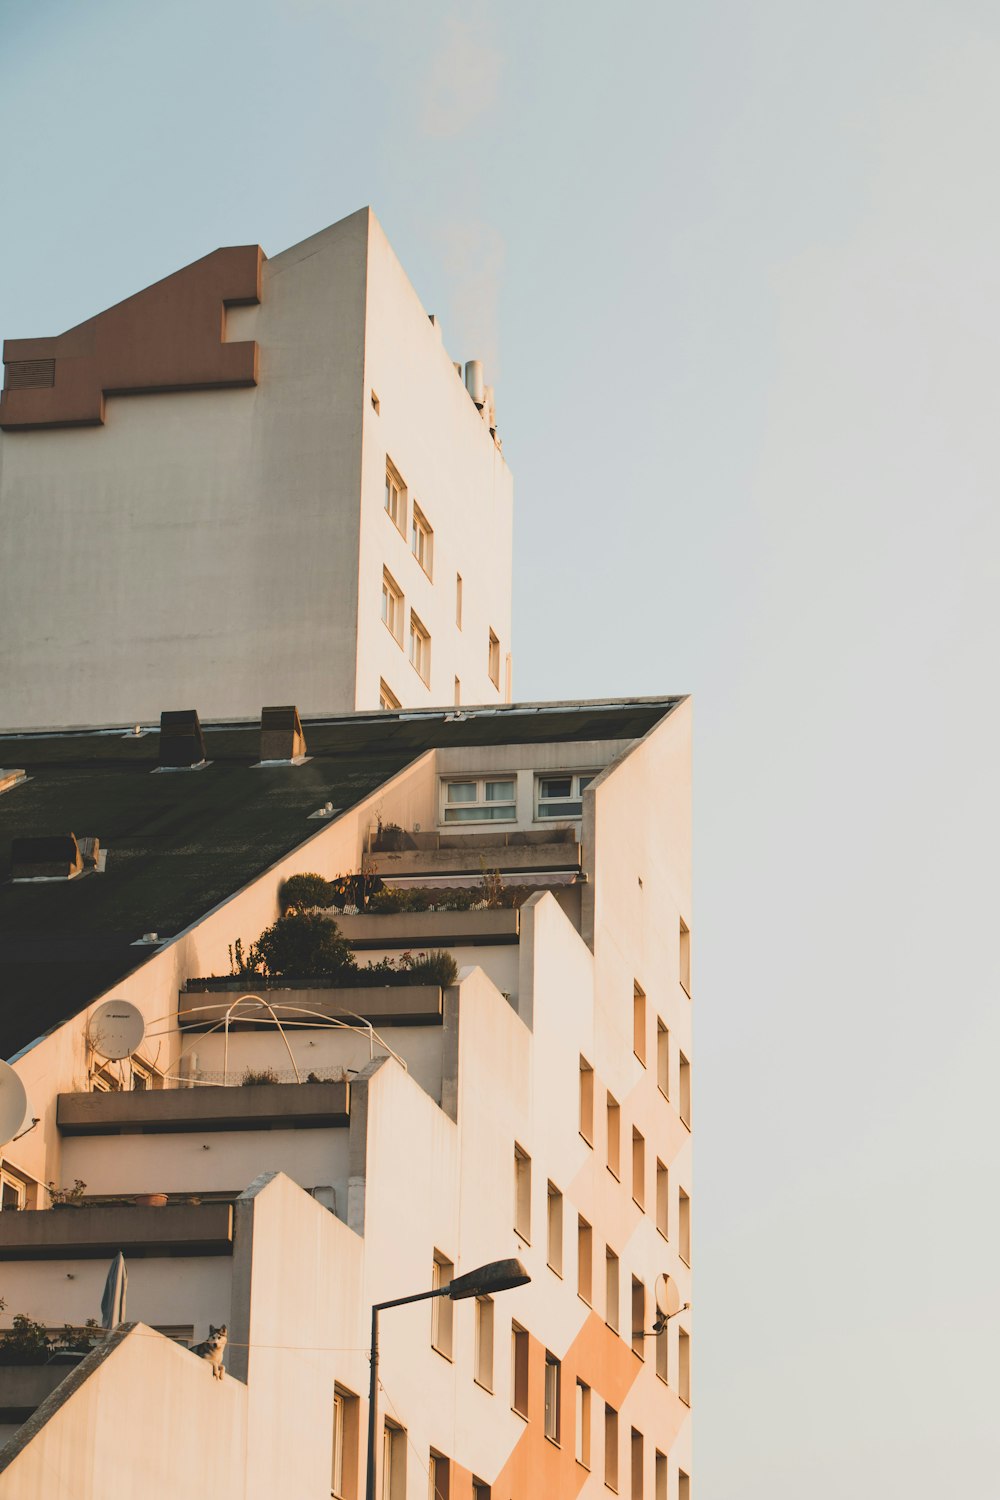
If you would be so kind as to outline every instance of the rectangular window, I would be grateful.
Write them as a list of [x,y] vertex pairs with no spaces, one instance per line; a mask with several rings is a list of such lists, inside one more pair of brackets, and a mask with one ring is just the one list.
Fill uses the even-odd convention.
[[536,795],[535,816],[537,820],[552,819],[576,819],[582,816],[582,791],[594,780],[597,772],[582,774],[539,775],[536,779]]
[[590,1465],[590,1422],[591,1388],[578,1378],[576,1384],[575,1432],[575,1456],[576,1462],[589,1469]]
[[403,594],[387,569],[383,569],[381,613],[382,621],[398,644],[402,645],[403,619],[404,613]]
[[359,1403],[356,1395],[336,1385],[334,1397],[331,1493],[338,1500],[354,1500],[357,1495],[359,1423]]
[[645,1359],[645,1324],[646,1318],[645,1287],[639,1279],[633,1276],[631,1280],[631,1345],[633,1353],[641,1359]]
[[454,704],[457,708],[461,703],[461,683],[459,678],[455,675],[454,682]]
[[633,1006],[633,1053],[642,1065],[646,1067],[646,994],[638,983],[634,981]]
[[581,1056],[579,1060],[579,1133],[589,1145],[593,1146],[594,1130],[594,1072],[590,1064]]
[[670,1059],[670,1034],[668,1029],[661,1019],[657,1017],[657,1086],[665,1098],[669,1099],[670,1093],[669,1081]]
[[433,531],[419,507],[414,501],[412,508],[411,535],[411,550],[418,563],[430,579],[433,575]]
[[612,1095],[608,1092],[606,1109],[607,1125],[607,1166],[616,1178],[620,1178],[620,1155],[621,1151],[620,1134],[621,1129],[620,1114],[620,1107]]
[[691,993],[691,966],[690,931],[682,917],[679,923],[679,975],[681,986],[690,999]]
[[415,613],[411,608],[410,617],[410,643],[409,656],[411,664],[425,683],[429,685],[431,664],[431,637]]
[[665,1240],[669,1238],[669,1171],[662,1161],[657,1158],[656,1167],[656,1228]]
[[665,1384],[669,1384],[669,1324],[666,1313],[657,1300],[656,1309],[656,1324],[661,1330],[657,1335],[655,1341],[655,1362],[656,1374]]
[[405,1500],[406,1486],[406,1431],[387,1419],[384,1426],[383,1439],[381,1500]]
[[385,511],[399,531],[405,535],[406,511],[406,488],[398,472],[387,458],[386,463],[385,496]]
[[25,1183],[15,1177],[5,1170],[0,1173],[0,1210],[19,1211],[25,1208],[27,1195]]
[[380,680],[380,692],[379,696],[380,708],[383,710],[395,711],[401,708],[400,702],[396,696],[387,685],[384,680]]
[[645,1140],[641,1133],[633,1126],[632,1137],[632,1198],[639,1208],[645,1211]]
[[643,1500],[644,1439],[641,1433],[636,1429],[632,1427],[630,1437],[630,1486],[631,1500]]
[[655,1500],[668,1500],[668,1461],[666,1455],[657,1450],[655,1456],[655,1488],[654,1492]]
[[689,1195],[683,1189],[679,1189],[678,1210],[678,1220],[679,1254],[687,1265],[691,1265],[691,1203]]
[[467,778],[442,781],[442,819],[443,823],[516,821],[516,780],[512,777]]
[[340,1499],[344,1494],[344,1429],[345,1417],[343,1396],[336,1390],[334,1396],[331,1484],[331,1495]]
[[528,1415],[529,1380],[529,1337],[527,1331],[512,1321],[511,1340],[511,1408],[518,1414],[527,1419]]
[[560,1440],[561,1363],[550,1351],[546,1351],[545,1358],[544,1423],[544,1433],[546,1438],[558,1444]]
[[690,1500],[690,1479],[687,1473],[682,1470],[678,1470],[678,1500]]
[[606,1323],[614,1331],[618,1333],[620,1326],[619,1257],[608,1245],[606,1252]]
[[682,1401],[690,1407],[691,1401],[690,1343],[690,1336],[685,1330],[680,1330],[678,1340],[678,1393]]
[[[431,1300],[431,1341],[433,1349],[450,1360],[453,1352],[453,1315],[454,1305],[450,1298],[443,1296]],[[432,1289],[436,1290],[448,1286],[454,1277],[454,1264],[439,1251],[435,1249],[432,1267]]]
[[372,409],[376,414],[380,414],[380,400],[373,388],[370,393],[370,398]]
[[615,1492],[618,1492],[619,1478],[618,1429],[618,1412],[605,1403],[605,1421],[604,1426],[605,1448],[604,1467],[605,1465],[604,1481],[606,1486]]
[[500,674],[500,644],[498,638],[492,629],[489,632],[488,661],[488,671],[490,680],[499,688]]
[[691,1125],[691,1064],[684,1054],[679,1053],[679,1111],[682,1122],[690,1129]]
[[550,1180],[547,1185],[547,1264],[557,1275],[562,1276],[563,1256],[563,1195]]
[[431,1451],[429,1458],[428,1474],[429,1484],[428,1492],[430,1500],[450,1500],[450,1462],[446,1457]]
[[475,1345],[475,1380],[484,1389],[492,1393],[493,1389],[494,1345],[494,1305],[492,1297],[484,1296],[476,1299]]
[[473,1500],[491,1500],[491,1486],[487,1483],[473,1477],[472,1486],[472,1494]]
[[592,1304],[593,1288],[593,1234],[592,1227],[582,1216],[578,1216],[578,1295],[588,1306]]
[[530,1242],[531,1220],[531,1158],[519,1145],[515,1144],[514,1151],[514,1227],[517,1234],[526,1242]]
[[463,582],[461,573],[456,573],[456,624],[458,629],[461,630],[463,621]]

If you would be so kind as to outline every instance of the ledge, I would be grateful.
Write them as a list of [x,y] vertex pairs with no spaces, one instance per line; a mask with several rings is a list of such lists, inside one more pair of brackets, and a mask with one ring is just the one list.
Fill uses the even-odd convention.
[[[313,1012],[320,1027],[327,1019],[342,1019],[348,1023],[370,1022],[378,1028],[395,1025],[440,1025],[442,1017],[442,989],[437,986],[388,986],[353,988],[320,987],[314,980],[313,987],[249,988],[246,992],[265,997],[279,1019],[301,1021],[309,1019],[303,1012]],[[180,992],[178,1000],[179,1021],[186,1030],[199,1030],[217,1026],[239,991],[238,985],[235,991],[191,990]],[[251,1020],[244,1009],[231,1024],[230,1030],[257,1029],[274,1025],[268,1020]],[[273,1093],[275,1087],[296,1089],[314,1087],[318,1085],[265,1086],[265,1092]]]
[[390,884],[394,876],[461,874],[482,875],[484,866],[487,871],[498,869],[503,873],[539,871],[578,871],[581,866],[581,843],[568,841],[527,846],[493,847],[471,840],[467,848],[450,848],[374,853],[370,858],[379,875]]
[[475,911],[425,911],[384,914],[335,915],[337,926],[352,948],[367,948],[437,946],[513,943],[518,941],[520,912],[516,909],[495,908]]
[[[57,1126],[63,1135],[83,1135],[256,1129],[278,1124],[289,1128],[347,1124],[349,1116],[349,1084],[343,1081],[295,1084],[263,1084],[230,1087],[210,1086],[176,1089],[59,1094],[57,1104]],[[74,1209],[64,1209],[59,1214],[74,1214]]]
[[104,1257],[121,1250],[127,1256],[167,1254],[174,1255],[230,1254],[232,1249],[232,1207],[227,1204],[165,1206],[161,1208],[101,1206],[69,1207],[39,1211],[29,1210],[0,1214],[0,1260],[33,1260]]

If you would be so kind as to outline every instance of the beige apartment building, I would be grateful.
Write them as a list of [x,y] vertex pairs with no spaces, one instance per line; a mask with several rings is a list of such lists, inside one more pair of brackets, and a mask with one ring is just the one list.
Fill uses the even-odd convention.
[[[279,765],[258,724],[206,726],[185,770],[170,735],[113,732],[0,739],[0,758],[18,763],[0,800],[0,962],[5,1050],[25,1091],[24,1114],[2,1149],[0,1326],[20,1315],[70,1339],[63,1363],[9,1365],[0,1339],[0,1500],[199,1494],[218,1500],[356,1500],[365,1493],[371,1304],[433,1289],[486,1263],[517,1256],[531,1283],[489,1297],[421,1302],[382,1314],[375,1474],[380,1500],[608,1497],[690,1500],[692,1109],[689,701],[662,699],[303,718],[304,754]],[[321,875],[307,895],[339,927],[364,975],[229,974],[236,939],[246,949],[278,920],[296,874]],[[111,1262],[120,1250],[128,1270],[125,1318],[108,1338],[94,1330]],[[221,1323],[228,1327],[224,1380],[189,1349]],[[441,950],[454,961],[405,984],[414,956]],[[128,1034],[107,1033],[108,1002]]]
[[250,705],[294,701],[308,715],[462,702],[493,705],[510,700],[512,483],[496,431],[495,403],[478,360],[455,366],[371,211],[365,209],[269,259],[257,245],[221,248],[56,337],[6,338],[0,413],[0,638],[4,652],[0,731],[157,723],[161,710],[196,704],[207,719],[245,718]]

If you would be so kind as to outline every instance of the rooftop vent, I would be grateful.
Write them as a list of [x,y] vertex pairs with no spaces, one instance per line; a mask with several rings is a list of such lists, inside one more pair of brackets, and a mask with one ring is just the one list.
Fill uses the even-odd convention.
[[83,838],[78,841],[73,832],[65,835],[19,837],[12,840],[12,879],[17,880],[68,880],[83,873],[103,867],[99,838]]
[[197,712],[192,710],[162,712],[160,721],[159,768],[184,769],[202,765],[205,761],[205,743]]
[[303,758],[306,753],[306,745],[296,705],[264,707],[261,714],[260,756],[261,762],[291,762]]

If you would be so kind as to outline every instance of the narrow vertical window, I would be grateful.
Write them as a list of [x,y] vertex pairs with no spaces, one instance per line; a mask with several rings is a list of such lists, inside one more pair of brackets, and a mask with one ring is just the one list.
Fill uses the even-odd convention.
[[481,1387],[492,1393],[493,1388],[494,1340],[494,1304],[492,1298],[487,1296],[476,1299],[475,1350],[475,1380]]
[[632,1194],[633,1200],[641,1210],[645,1211],[645,1142],[644,1138],[637,1128],[633,1127],[632,1136]]
[[358,1479],[359,1423],[359,1404],[357,1396],[337,1385],[334,1396],[331,1494],[338,1500],[356,1500]]
[[433,531],[420,508],[414,500],[412,508],[411,537],[411,552],[427,576],[433,578]]
[[642,1065],[646,1066],[646,995],[638,983],[634,981],[633,1008],[633,1052]]
[[524,1418],[528,1418],[529,1376],[529,1337],[526,1330],[512,1321],[511,1334],[511,1409]]
[[387,569],[383,569],[381,605],[381,619],[398,644],[402,644],[403,624],[403,594]]
[[687,1473],[682,1470],[678,1470],[678,1500],[690,1500],[690,1479]]
[[456,573],[456,626],[461,631],[463,622],[463,582],[461,573]]
[[657,1450],[655,1456],[655,1485],[654,1494],[655,1500],[668,1500],[668,1460],[665,1454]]
[[630,1490],[631,1500],[643,1500],[643,1492],[644,1444],[643,1435],[633,1426],[630,1436]]
[[679,1254],[686,1264],[691,1265],[691,1202],[690,1197],[683,1189],[679,1189],[678,1206],[678,1220]]
[[656,1228],[665,1240],[669,1238],[669,1171],[662,1161],[657,1158],[656,1167]]
[[454,682],[454,704],[456,707],[461,705],[461,683],[459,678],[455,675]]
[[613,1331],[618,1332],[620,1327],[619,1260],[617,1255],[610,1247],[606,1247],[606,1312],[605,1319],[607,1324]]
[[562,1276],[563,1254],[563,1195],[550,1180],[547,1185],[547,1264],[557,1275]]
[[661,1019],[657,1017],[657,1086],[665,1098],[670,1099],[670,1034],[668,1029]]
[[472,1494],[473,1500],[491,1500],[491,1486],[487,1483],[478,1479],[474,1478],[472,1482]]
[[450,1461],[445,1457],[432,1451],[429,1456],[429,1466],[428,1470],[429,1484],[429,1500],[450,1500]]
[[681,986],[690,999],[691,993],[691,963],[690,930],[682,917],[679,923],[679,975]]
[[545,1358],[544,1421],[544,1431],[545,1437],[556,1444],[560,1443],[561,1425],[560,1409],[561,1399],[561,1363],[550,1351],[546,1351]]
[[690,1336],[686,1331],[680,1329],[678,1341],[678,1393],[687,1406],[691,1404]]
[[515,1144],[514,1151],[514,1227],[517,1234],[526,1242],[530,1242],[531,1224],[531,1159],[521,1146]]
[[617,1493],[619,1482],[619,1453],[618,1412],[606,1404],[605,1411],[604,1435],[605,1439],[604,1480],[607,1487]]
[[391,711],[398,711],[401,705],[399,700],[388,686],[383,679],[380,682],[380,693],[379,697],[380,709]]
[[580,1055],[579,1064],[579,1133],[588,1144],[592,1146],[594,1137],[594,1071],[589,1063]]
[[[431,1302],[432,1330],[431,1340],[433,1349],[450,1360],[453,1352],[453,1313],[454,1305],[448,1296],[434,1298]],[[435,1249],[432,1267],[432,1289],[437,1290],[448,1286],[454,1277],[454,1264],[440,1252]]]
[[691,1064],[684,1054],[680,1052],[679,1059],[679,1111],[682,1122],[690,1129],[691,1125]]
[[593,1290],[593,1228],[582,1216],[578,1216],[577,1260],[578,1264],[578,1295],[588,1306],[592,1304]]
[[406,1489],[406,1435],[405,1430],[387,1419],[383,1431],[383,1450],[381,1500],[404,1500]]
[[576,1462],[589,1469],[590,1465],[590,1426],[591,1388],[578,1378],[576,1384],[575,1432],[575,1456]]
[[490,679],[496,687],[499,687],[500,675],[500,644],[498,638],[492,629],[489,632],[488,659],[488,671]]
[[331,1477],[331,1495],[340,1500],[344,1495],[344,1430],[345,1420],[344,1399],[340,1392],[335,1390],[334,1398],[332,1462]]
[[656,1310],[656,1324],[661,1330],[656,1337],[655,1362],[656,1374],[665,1384],[669,1384],[669,1323],[665,1311],[657,1301]]
[[607,1124],[607,1166],[616,1178],[620,1177],[620,1154],[621,1150],[620,1133],[621,1128],[620,1117],[620,1107],[610,1092],[607,1096],[606,1114]]
[[409,660],[425,684],[429,685],[431,666],[431,636],[415,613],[411,608],[410,617],[410,637]]
[[645,1299],[645,1287],[639,1279],[633,1276],[631,1280],[631,1344],[633,1353],[641,1359],[645,1359],[645,1322],[646,1318]]
[[384,509],[397,528],[405,535],[406,525],[406,488],[397,470],[387,458],[386,464],[385,495]]

